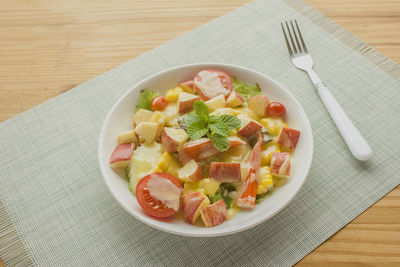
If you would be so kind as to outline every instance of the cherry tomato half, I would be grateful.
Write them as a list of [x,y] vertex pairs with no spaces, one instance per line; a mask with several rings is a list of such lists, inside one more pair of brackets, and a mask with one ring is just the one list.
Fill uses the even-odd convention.
[[[165,179],[169,181],[178,188],[182,189],[181,182],[176,178],[170,174],[161,172],[156,172],[158,173],[153,173],[146,176],[142,178],[139,182],[136,187],[136,197],[139,204],[146,213],[152,216],[159,218],[165,218],[174,215],[177,211],[167,206],[165,203],[154,197],[150,194],[147,188],[147,184],[151,178],[161,179]],[[180,194],[177,198],[180,199]]]
[[202,88],[198,85],[202,82],[203,79],[200,73],[204,73],[208,72],[212,74],[216,74],[218,78],[220,83],[226,90],[225,94],[224,95],[226,99],[232,90],[233,84],[232,78],[225,72],[220,70],[211,69],[201,70],[198,74],[197,73],[194,79],[194,84],[193,86],[197,92],[200,97],[204,100],[208,100],[222,93],[218,92],[217,93],[214,89],[215,88]]
[[272,102],[267,105],[267,115],[271,117],[281,117],[281,118],[285,116],[286,114],[286,109],[284,105],[282,103],[278,102]]
[[164,110],[168,104],[168,103],[165,97],[160,96],[153,98],[153,99],[151,103],[151,107],[153,111],[160,110]]

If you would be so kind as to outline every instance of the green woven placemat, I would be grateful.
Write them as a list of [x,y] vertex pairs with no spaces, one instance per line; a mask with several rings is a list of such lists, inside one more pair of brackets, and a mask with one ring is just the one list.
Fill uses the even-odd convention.
[[[0,255],[6,265],[77,266],[155,266],[166,265],[189,266],[239,266],[270,265],[287,266],[295,263],[400,183],[398,157],[400,150],[399,128],[400,124],[400,68],[395,64],[302,2],[270,0],[253,2],[126,63],[0,125]],[[212,238],[194,238],[177,236],[158,231],[138,221],[122,209],[109,193],[99,171],[97,160],[97,141],[101,125],[114,102],[132,86],[147,76],[170,67],[194,62],[222,62],[246,66],[266,74],[289,88],[305,108],[312,124],[315,146],[314,161],[309,177],[300,193],[288,207],[268,221],[254,228],[234,235]],[[305,74],[295,68],[289,60],[279,23],[288,19],[298,19],[315,63],[315,69],[368,141],[375,152],[373,159],[367,162],[358,162],[351,155]]]

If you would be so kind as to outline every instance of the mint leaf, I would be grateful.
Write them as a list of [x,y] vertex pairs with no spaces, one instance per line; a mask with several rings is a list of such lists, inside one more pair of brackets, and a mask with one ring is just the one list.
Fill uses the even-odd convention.
[[187,128],[192,122],[197,121],[198,121],[198,119],[195,113],[193,112],[191,112],[184,115],[184,123],[186,126]]
[[208,125],[211,130],[215,133],[225,137],[229,135],[229,130],[230,130],[228,126],[223,122],[219,120],[214,122],[213,122]]
[[233,90],[237,91],[239,93],[243,96],[247,98],[249,98],[256,95],[260,95],[261,93],[261,89],[257,83],[254,85],[249,85],[242,81],[237,79],[236,77],[232,77],[233,83]]
[[215,148],[216,148],[222,152],[228,150],[230,146],[229,139],[228,141],[227,137],[215,133],[210,136],[211,141]]
[[209,111],[207,105],[202,101],[198,101],[200,100],[196,101],[195,100],[194,107],[194,111],[197,116],[199,120],[205,123],[207,123],[209,118]]
[[138,111],[140,109],[144,109],[152,111],[151,107],[151,103],[154,97],[160,96],[158,95],[160,94],[149,89],[144,89],[140,91],[140,96],[138,102],[136,106],[136,111]]
[[208,130],[206,126],[200,121],[193,121],[187,128],[187,133],[189,137],[193,140],[199,139],[200,138],[207,134]]
[[238,128],[241,124],[241,120],[236,117],[232,115],[228,114],[222,114],[224,115],[220,115],[218,118],[229,127],[230,130]]

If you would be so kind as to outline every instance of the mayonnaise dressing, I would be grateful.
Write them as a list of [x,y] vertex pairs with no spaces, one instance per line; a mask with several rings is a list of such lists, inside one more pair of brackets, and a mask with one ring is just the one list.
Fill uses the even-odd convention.
[[202,93],[206,96],[210,98],[219,95],[223,94],[222,95],[226,96],[229,92],[223,85],[221,82],[220,78],[218,77],[217,73],[208,71],[202,71],[198,74],[201,79],[197,80],[196,81],[196,86],[200,88]]
[[164,203],[167,207],[171,208],[176,211],[178,211],[180,202],[180,197],[182,189],[173,184],[170,180],[160,177],[156,174],[152,174],[150,178],[147,183],[146,188],[151,196],[159,200]]

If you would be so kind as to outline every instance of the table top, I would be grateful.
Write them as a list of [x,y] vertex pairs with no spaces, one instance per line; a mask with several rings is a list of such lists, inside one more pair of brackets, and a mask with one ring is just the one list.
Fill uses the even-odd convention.
[[[5,0],[0,11],[0,90],[0,123],[76,86],[108,70],[236,8],[250,1],[248,0],[217,0],[213,1],[195,0],[157,0],[153,1],[139,0],[126,1],[120,0],[97,0],[66,1],[46,0],[22,1]],[[323,263],[360,263],[376,265],[382,263],[400,263],[400,185],[321,245],[298,263],[298,265],[319,265]],[[304,0],[309,4],[396,62],[400,64],[400,0]]]

